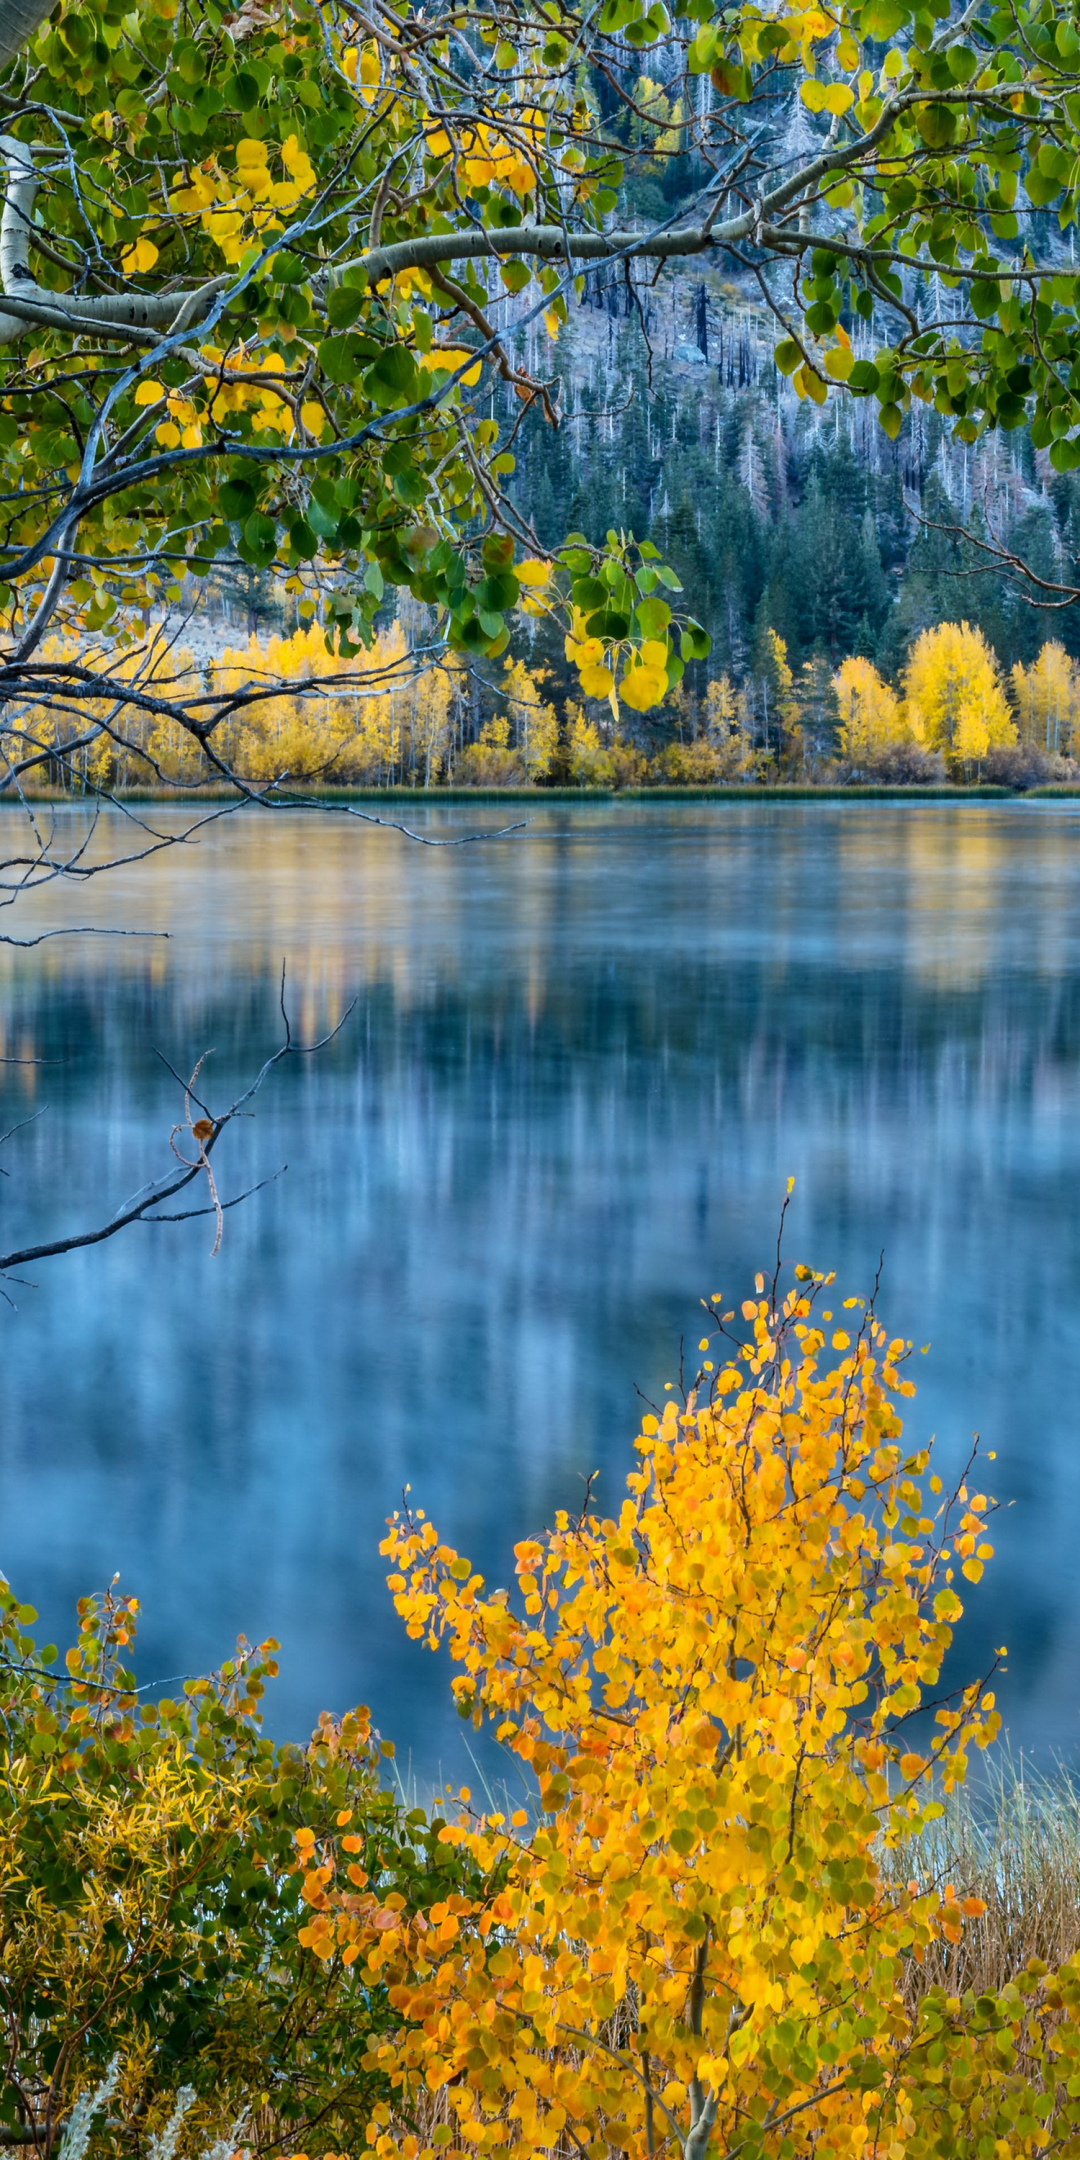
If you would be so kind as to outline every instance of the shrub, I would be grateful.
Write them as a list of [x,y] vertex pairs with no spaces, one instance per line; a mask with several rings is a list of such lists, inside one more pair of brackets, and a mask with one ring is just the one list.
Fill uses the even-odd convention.
[[719,739],[706,735],[686,743],[670,743],[652,762],[651,777],[656,781],[672,785],[708,786],[737,783],[747,777],[750,766],[742,739],[734,737]]
[[879,745],[865,752],[848,770],[851,780],[863,780],[891,786],[918,786],[942,784],[947,778],[944,760],[939,753],[930,751],[912,738]]
[[410,1910],[462,1885],[460,1860],[419,1817],[405,1815],[379,1783],[380,1749],[365,1712],[322,1722],[308,1747],[279,1746],[261,1735],[258,1708],[277,1645],[244,1646],[217,1676],[189,1682],[176,1700],[140,1699],[128,1664],[137,1601],[112,1594],[80,1604],[80,1635],[58,1674],[52,1645],[38,1653],[28,1629],[35,1616],[3,1583],[0,1590],[0,1911],[5,2076],[0,2091],[0,2142],[34,2143],[45,2160],[55,2151],[73,2107],[99,2084],[114,2057],[117,2077],[107,2124],[94,2126],[95,2151],[140,2156],[188,2089],[183,2136],[199,2152],[222,2139],[231,2154],[246,2118],[246,2143],[347,2143],[384,2088],[368,2052],[377,2033],[398,2022],[381,1990],[364,1986],[345,1966],[318,1966],[296,1939],[302,1887],[296,1832],[349,1836],[355,1860]]
[[497,787],[525,786],[528,777],[524,760],[517,750],[511,747],[509,721],[504,715],[487,721],[482,726],[478,740],[464,748],[454,766],[452,776],[453,784],[458,786]]
[[378,2155],[650,2155],[915,2160],[990,2160],[1075,2151],[1080,2143],[1080,1963],[1006,1962],[981,1992],[911,1984],[920,1965],[941,1977],[985,1905],[935,1874],[934,1823],[999,1722],[991,1691],[976,1684],[941,1699],[939,1678],[961,1608],[957,1578],[977,1581],[989,1556],[987,1498],[963,1484],[950,1500],[922,1450],[903,1444],[904,1344],[857,1298],[837,1312],[830,1279],[800,1268],[786,1298],[759,1275],[741,1340],[716,1299],[689,1394],[644,1420],[624,1500],[608,1516],[593,1504],[516,1546],[516,1591],[491,1590],[421,1514],[393,1518],[386,1546],[395,1601],[412,1638],[449,1646],[461,1715],[489,1726],[513,1760],[513,1800],[478,1813],[466,1789],[443,1838],[484,1872],[488,1886],[411,1915],[348,1889],[333,1836],[313,1853],[304,1939],[324,1964],[352,1958],[403,2021],[373,2048],[394,2095],[374,2111],[368,2134]]
[[1007,786],[1017,791],[1023,791],[1040,784],[1057,775],[1062,770],[1063,760],[1051,760],[1034,743],[1025,742],[991,748],[982,761],[979,778],[986,782]]

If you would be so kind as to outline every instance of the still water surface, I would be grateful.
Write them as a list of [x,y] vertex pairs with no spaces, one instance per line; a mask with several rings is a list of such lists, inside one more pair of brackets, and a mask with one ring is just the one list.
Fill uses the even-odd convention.
[[[931,1346],[908,1427],[958,1465],[976,1428],[996,1453],[999,1558],[972,1604],[963,1650],[973,1667],[1001,1640],[1012,1654],[1000,1695],[1015,1744],[1080,1759],[1080,806],[823,804],[552,807],[511,838],[439,854],[351,821],[258,814],[222,821],[199,842],[70,897],[48,893],[6,929],[91,921],[170,932],[168,940],[70,938],[0,957],[0,1052],[54,1063],[0,1066],[0,1131],[45,1102],[49,1108],[4,1148],[3,1244],[97,1221],[165,1166],[178,1094],[156,1051],[187,1069],[204,1049],[219,1104],[276,1043],[276,981],[285,958],[297,1020],[311,1032],[357,1009],[328,1052],[277,1075],[217,1162],[226,1195],[287,1162],[288,1173],[231,1215],[218,1259],[207,1222],[130,1230],[100,1250],[39,1265],[14,1314],[0,1309],[0,1564],[62,1642],[73,1598],[119,1573],[144,1601],[140,1675],[165,1677],[221,1661],[239,1630],[285,1643],[271,1725],[302,1736],[319,1710],[365,1699],[423,1776],[465,1768],[441,1662],[405,1642],[386,1595],[376,1543],[403,1486],[494,1579],[506,1580],[514,1540],[579,1502],[590,1470],[615,1506],[641,1404],[676,1371],[680,1336],[696,1337],[695,1299],[722,1287],[735,1301],[771,1250],[786,1177],[796,1176],[789,1256],[838,1269],[844,1289],[868,1291],[884,1247],[883,1313],[893,1327]],[[505,821],[481,806],[416,813],[443,834]]]

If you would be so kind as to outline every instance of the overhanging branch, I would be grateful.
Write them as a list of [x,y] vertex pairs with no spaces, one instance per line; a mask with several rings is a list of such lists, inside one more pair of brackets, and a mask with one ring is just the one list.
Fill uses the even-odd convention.
[[[78,295],[50,292],[38,285],[29,267],[29,246],[34,233],[33,213],[41,181],[30,146],[6,135],[0,137],[0,155],[6,168],[7,183],[0,223],[0,284],[5,308],[0,313],[0,344],[12,343],[33,327],[117,337],[182,330],[230,280],[224,274],[187,293]],[[0,45],[2,49],[4,1],[0,0]]]

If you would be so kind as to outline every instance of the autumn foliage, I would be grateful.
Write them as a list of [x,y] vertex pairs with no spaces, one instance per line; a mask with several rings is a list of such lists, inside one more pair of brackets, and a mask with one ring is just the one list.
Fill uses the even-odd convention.
[[967,2156],[981,2160],[1076,2148],[1080,2111],[1080,1963],[1052,1975],[1035,1959],[996,1994],[958,1996],[912,1981],[931,1946],[938,1967],[982,1905],[919,1873],[918,1842],[999,1724],[992,1692],[977,1684],[943,1696],[942,1668],[961,1609],[957,1578],[977,1581],[989,1556],[986,1497],[964,1484],[950,1500],[922,1451],[904,1448],[901,1414],[908,1351],[857,1298],[835,1312],[830,1279],[800,1268],[786,1298],[759,1276],[740,1341],[716,1299],[689,1397],[644,1420],[624,1500],[610,1516],[591,1507],[516,1547],[516,1589],[492,1591],[421,1513],[393,1517],[385,1546],[394,1600],[411,1637],[449,1650],[461,1715],[493,1730],[532,1800],[478,1814],[466,1789],[442,1837],[478,1867],[486,1889],[408,1914],[354,1858],[352,1843],[303,1834],[309,1916],[301,1938],[322,1963],[356,1966],[368,1986],[385,1986],[400,2029],[371,2046],[394,2097],[375,2107],[366,2134],[381,2159],[434,2160],[436,2155],[716,2155]]
[[96,2090],[101,2100],[91,2148],[95,2160],[170,2160],[177,2147],[204,2160],[226,2160],[242,2145],[255,2151],[339,2148],[384,2089],[369,2052],[372,2037],[395,2022],[381,1990],[359,1990],[348,1970],[316,1965],[298,1942],[301,1881],[295,1839],[298,1827],[314,1824],[321,1838],[347,1820],[386,1896],[412,1910],[460,1888],[468,1859],[437,1843],[437,1826],[406,1813],[382,1782],[380,1748],[365,1711],[322,1720],[307,1747],[276,1743],[260,1731],[264,1690],[277,1671],[276,1643],[246,1644],[215,1674],[186,1680],[173,1697],[139,1688],[132,1666],[139,1600],[114,1590],[80,1601],[78,1637],[63,1657],[30,1633],[37,1616],[0,1577],[0,1937],[2,1941],[0,2146],[28,2149],[42,2160],[82,2152],[72,2120]]

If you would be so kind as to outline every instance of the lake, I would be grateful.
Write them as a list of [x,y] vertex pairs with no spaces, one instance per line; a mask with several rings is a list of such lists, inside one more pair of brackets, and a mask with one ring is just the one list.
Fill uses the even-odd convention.
[[[283,959],[297,1027],[310,1036],[357,1006],[328,1050],[277,1073],[215,1158],[224,1198],[287,1164],[287,1172],[228,1215],[222,1253],[211,1259],[212,1223],[131,1228],[100,1249],[38,1264],[0,1316],[0,1565],[63,1645],[75,1596],[120,1577],[144,1602],[139,1677],[163,1679],[221,1662],[239,1630],[283,1639],[282,1673],[267,1718],[279,1735],[304,1736],[319,1710],[365,1700],[421,1779],[466,1770],[444,1662],[406,1642],[385,1590],[377,1540],[404,1487],[493,1580],[507,1579],[514,1541],[581,1501],[589,1472],[615,1508],[644,1397],[656,1398],[698,1329],[697,1299],[721,1288],[735,1304],[772,1251],[787,1176],[796,1178],[787,1253],[839,1272],[838,1292],[869,1292],[883,1250],[882,1315],[921,1348],[908,1435],[938,1433],[946,1470],[963,1462],[975,1430],[994,1451],[998,1558],[969,1602],[961,1655],[974,1672],[1002,1640],[1012,1653],[999,1695],[1015,1745],[1080,1760],[1080,807],[1067,803],[614,803],[533,811],[524,833],[438,853],[347,818],[249,812],[212,824],[199,841],[70,894],[50,888],[2,926],[23,935],[67,921],[168,933],[168,938],[62,937],[28,952],[0,949],[2,1054],[48,1062],[0,1065],[0,1131],[48,1105],[3,1148],[0,1217],[3,1246],[100,1222],[167,1164],[180,1095],[159,1054],[186,1071],[205,1050],[212,1101],[224,1106],[278,1040],[277,985]],[[411,812],[434,835],[487,829],[526,813],[487,804]]]

